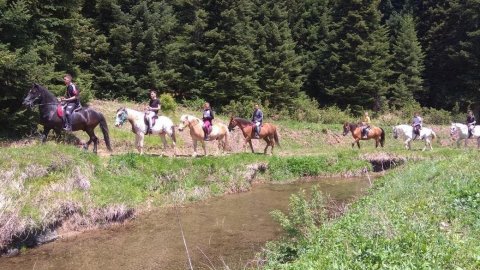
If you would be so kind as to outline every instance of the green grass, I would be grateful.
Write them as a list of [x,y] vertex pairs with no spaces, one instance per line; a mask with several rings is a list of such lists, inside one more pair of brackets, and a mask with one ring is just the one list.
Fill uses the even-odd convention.
[[344,217],[320,226],[311,238],[298,241],[296,246],[289,248],[298,251],[298,260],[284,264],[286,255],[290,255],[285,247],[289,241],[271,245],[266,269],[480,269],[480,263],[480,178],[480,169],[473,161],[479,158],[479,153],[471,151],[451,156],[447,159],[423,161],[419,164],[411,164],[376,181],[369,195],[356,202]]

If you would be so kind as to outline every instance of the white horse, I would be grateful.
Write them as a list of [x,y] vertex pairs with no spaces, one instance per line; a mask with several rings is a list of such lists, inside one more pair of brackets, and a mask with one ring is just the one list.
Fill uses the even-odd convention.
[[[204,138],[203,121],[196,117],[191,115],[182,115],[180,119],[181,123],[179,125],[179,131],[183,131],[186,126],[190,129],[190,134],[192,138],[194,151],[192,155],[194,158],[197,154],[197,143],[199,140],[201,144],[204,151],[204,155],[207,156],[206,148]],[[218,140],[218,146],[219,150],[225,152],[228,142],[228,137],[229,133],[228,128],[225,124],[220,123],[216,123],[212,126],[212,130],[209,135],[209,141]]]
[[[136,147],[140,154],[143,154],[144,137],[146,133],[147,129],[147,125],[144,118],[144,113],[131,109],[125,108],[121,108],[117,110],[115,124],[116,128],[117,127],[121,126],[128,120],[132,126],[132,132],[136,134],[135,143]],[[161,137],[163,144],[163,149],[161,154],[163,157],[164,152],[167,147],[167,143],[165,135],[167,134],[172,138],[173,144],[174,156],[176,156],[176,144],[175,127],[171,119],[165,116],[158,116],[158,119],[156,119],[155,123],[152,127],[152,134],[157,134]]]
[[[456,144],[457,142],[457,147],[460,147],[460,142],[461,140],[465,140],[465,144],[464,142],[465,147],[467,146],[468,136],[468,129],[467,125],[460,123],[452,123],[450,130],[450,134],[452,137],[457,134]],[[473,138],[477,138],[477,148],[480,148],[480,126],[475,126],[473,130],[472,131],[472,136]]]
[[431,140],[432,140],[436,138],[436,134],[432,129],[424,127],[422,127],[420,131],[420,135],[414,134],[412,126],[403,124],[404,125],[398,125],[393,127],[393,136],[396,140],[399,136],[402,136],[406,138],[404,142],[405,148],[410,150],[411,148],[411,141],[417,139],[417,138],[421,139],[425,141],[425,145],[422,151],[425,151],[428,146],[432,151],[432,147]]

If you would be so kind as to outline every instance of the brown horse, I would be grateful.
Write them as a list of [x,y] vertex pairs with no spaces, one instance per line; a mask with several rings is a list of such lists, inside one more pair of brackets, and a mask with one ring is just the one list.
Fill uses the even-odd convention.
[[[190,129],[190,134],[192,138],[194,151],[192,155],[193,157],[197,156],[197,142],[200,142],[204,151],[204,155],[207,156],[206,145],[205,147],[204,137],[203,122],[199,118],[189,115],[182,115],[180,119],[181,122],[179,126],[179,130],[182,131],[187,127]],[[228,129],[226,125],[221,123],[217,123],[212,126],[212,130],[209,135],[209,141],[218,140],[218,149],[224,153],[226,149],[228,142],[228,137],[229,133]]]
[[[248,142],[250,146],[253,154],[254,151],[251,140],[254,138],[254,124],[250,121],[246,119],[235,117],[237,118],[231,117],[230,122],[228,126],[229,131],[232,131],[237,125],[241,130],[245,138],[244,149],[245,152],[246,144]],[[271,146],[271,154],[273,154],[273,150],[276,142],[277,146],[280,146],[279,142],[277,128],[273,124],[266,123],[261,126],[260,134],[258,139],[264,139],[267,144],[264,150],[264,154],[268,154],[267,153],[268,146]]]
[[343,135],[345,136],[350,132],[351,132],[354,139],[354,142],[352,142],[352,149],[356,143],[359,149],[360,147],[359,141],[362,140],[366,140],[375,139],[376,144],[375,145],[376,149],[377,148],[379,143],[380,143],[382,148],[384,146],[385,138],[385,133],[383,129],[379,127],[371,126],[370,130],[369,130],[366,138],[362,138],[362,126],[354,123],[348,123],[346,122],[343,126]]

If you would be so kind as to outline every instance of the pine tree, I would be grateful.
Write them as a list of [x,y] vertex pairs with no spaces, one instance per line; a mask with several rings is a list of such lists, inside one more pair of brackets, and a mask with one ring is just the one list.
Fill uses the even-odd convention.
[[381,15],[378,9],[379,0],[366,0],[362,1],[343,1],[336,6],[335,19],[337,23],[335,41],[331,45],[331,54],[327,61],[326,66],[332,71],[326,82],[326,93],[341,107],[351,106],[357,112],[364,109],[380,110],[384,108],[388,85],[387,80],[391,73],[389,63],[390,59],[388,37],[386,28],[380,24]]
[[288,22],[288,15],[283,1],[264,1],[259,7],[255,28],[258,32],[258,46],[256,50],[256,57],[259,61],[259,86],[264,92],[262,99],[267,100],[275,107],[283,107],[291,105],[293,100],[298,96],[302,84],[301,69],[301,58],[295,53],[295,43],[292,37]]
[[393,15],[399,23],[398,25],[392,23],[392,27],[398,27],[392,48],[393,59],[392,63],[393,75],[393,82],[389,94],[390,105],[394,108],[399,108],[406,104],[415,100],[419,99],[419,95],[423,93],[423,87],[424,55],[416,33],[414,20],[412,15],[407,13],[403,15],[397,14]]

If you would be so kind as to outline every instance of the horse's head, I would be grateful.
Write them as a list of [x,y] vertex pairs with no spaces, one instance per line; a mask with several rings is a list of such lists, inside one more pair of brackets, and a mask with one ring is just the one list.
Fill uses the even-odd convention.
[[189,126],[190,122],[188,116],[189,115],[182,115],[180,118],[180,123],[178,127],[179,131],[183,131],[184,128],[188,126]]
[[351,130],[350,124],[347,122],[345,122],[343,126],[343,136],[346,136]]
[[454,136],[458,134],[459,129],[456,124],[452,123],[452,124],[450,128],[450,136]]
[[393,129],[393,138],[396,139],[398,138],[398,131],[397,126],[394,126]]
[[231,117],[228,127],[228,130],[231,132],[238,124],[237,120],[233,117]]
[[38,84],[34,83],[22,103],[23,105],[31,108],[32,107],[36,104],[41,102],[42,96],[42,89]]
[[128,117],[128,114],[125,108],[121,108],[117,110],[115,122],[115,126],[118,127],[123,125],[126,121]]

